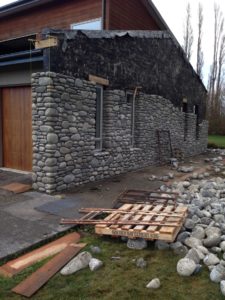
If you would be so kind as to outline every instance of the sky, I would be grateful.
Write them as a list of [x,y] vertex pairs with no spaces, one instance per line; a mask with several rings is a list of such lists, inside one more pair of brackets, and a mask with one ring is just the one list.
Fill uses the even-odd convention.
[[213,36],[214,22],[214,2],[219,5],[225,18],[225,0],[173,0],[152,0],[156,6],[169,27],[178,40],[181,45],[183,44],[183,32],[185,20],[186,12],[186,8],[189,1],[191,8],[192,20],[192,24],[194,31],[194,39],[193,52],[191,62],[194,68],[196,68],[197,44],[197,35],[198,13],[198,2],[202,3],[203,7],[203,13],[204,17],[203,24],[203,37],[202,46],[204,54],[204,67],[203,71],[204,75],[204,82],[207,87],[208,80],[208,75],[212,61],[213,55],[213,42],[214,34]]
[[[161,0],[153,0],[154,3],[171,30],[181,45],[183,44],[183,31],[186,12],[186,8],[188,1],[191,5],[192,17],[192,25],[194,30],[195,40],[194,38],[193,52],[191,62],[195,69],[196,64],[197,34],[197,28],[198,20],[197,16],[198,12],[198,3],[201,2],[203,6],[204,21],[203,24],[203,44],[202,46],[204,54],[204,82],[207,87],[208,79],[208,73],[212,62],[213,52],[213,37],[214,15],[214,2],[218,3],[225,17],[225,0]],[[0,6],[16,1],[4,0],[0,0]]]

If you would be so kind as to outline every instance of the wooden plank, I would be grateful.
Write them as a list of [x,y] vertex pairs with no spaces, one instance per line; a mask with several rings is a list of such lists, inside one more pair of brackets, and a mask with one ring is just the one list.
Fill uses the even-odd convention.
[[164,226],[160,228],[159,232],[162,233],[166,233],[173,234],[173,233],[175,229],[174,227],[166,227]]
[[109,80],[104,78],[93,75],[89,75],[89,81],[94,82],[92,83],[99,84],[105,86],[109,86]]
[[2,275],[6,277],[11,277],[17,274],[29,266],[48,257],[52,256],[60,252],[66,248],[69,244],[78,242],[80,240],[80,236],[78,233],[74,232],[69,234],[43,246],[15,259],[8,262],[4,265],[0,267],[0,275]]
[[56,37],[51,36],[46,39],[42,40],[36,40],[35,43],[35,49],[41,49],[45,48],[56,47],[58,44],[58,38]]
[[29,191],[30,189],[31,191],[32,186],[29,184],[25,184],[14,182],[16,183],[11,183],[0,187],[1,189],[13,192],[13,193],[17,194]]
[[[120,228],[123,230],[128,230],[132,228],[132,225],[124,225]],[[138,210],[139,206],[138,204],[134,204],[133,206],[132,204],[132,208],[131,211],[134,212]]]
[[87,245],[85,244],[79,244],[75,245],[75,244],[67,247],[60,253],[57,255],[31,275],[22,282],[12,289],[13,292],[26,297],[30,297],[35,293],[52,277],[63,267],[83,248]]
[[156,205],[158,206],[154,207],[152,211],[155,212],[160,212],[160,211],[163,207],[163,205]]

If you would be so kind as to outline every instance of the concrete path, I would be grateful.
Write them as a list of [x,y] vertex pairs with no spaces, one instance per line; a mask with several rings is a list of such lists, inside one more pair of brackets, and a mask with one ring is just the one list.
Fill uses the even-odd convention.
[[[84,187],[75,189],[62,195],[56,195],[52,196],[32,191],[17,195],[5,191],[0,189],[0,260],[7,258],[15,254],[25,251],[36,244],[43,242],[52,238],[58,234],[69,229],[69,226],[63,226],[59,225],[61,217],[72,218],[80,217],[78,210],[83,207],[113,207],[116,199],[120,193],[127,189],[138,189],[151,190],[159,188],[162,182],[158,181],[148,181],[151,174],[163,176],[172,171],[169,166],[166,167],[151,167],[124,175],[98,183],[89,184]],[[204,166],[203,157],[196,158],[195,168]],[[6,174],[1,173],[4,183],[8,182]],[[13,181],[16,176],[11,174]],[[2,183],[0,175],[0,186]],[[29,179],[25,176],[25,180]],[[182,174],[177,174],[178,177]]]

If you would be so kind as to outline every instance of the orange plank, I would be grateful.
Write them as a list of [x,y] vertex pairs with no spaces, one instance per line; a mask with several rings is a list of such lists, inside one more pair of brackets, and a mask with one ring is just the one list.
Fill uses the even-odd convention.
[[7,185],[1,186],[1,190],[2,189],[9,191],[10,191],[16,194],[26,192],[30,190],[31,190],[32,186],[29,184],[16,183],[12,183]]

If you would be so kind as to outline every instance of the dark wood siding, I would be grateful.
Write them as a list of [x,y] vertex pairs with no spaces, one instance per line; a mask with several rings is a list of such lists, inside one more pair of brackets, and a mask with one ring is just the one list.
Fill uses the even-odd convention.
[[52,4],[45,5],[19,13],[18,15],[12,15],[4,18],[0,20],[0,40],[10,39],[21,36],[25,36],[31,34],[40,32],[44,28],[52,28],[69,29],[71,24],[73,23],[85,21],[85,20],[98,18],[102,16],[102,0],[59,0],[61,1],[56,1]]
[[141,0],[107,0],[107,8],[106,13],[107,17],[106,24],[106,29],[113,30],[160,30],[160,29],[154,20],[148,12],[146,7],[142,4]]
[[2,88],[2,114],[3,150],[3,166],[9,168],[28,171],[32,171],[32,112],[31,89],[30,87],[17,87],[13,88]]

